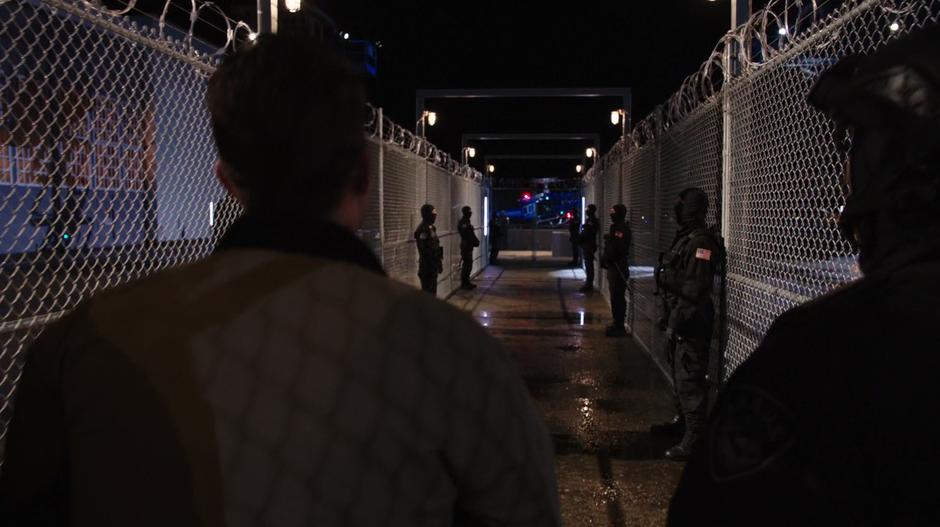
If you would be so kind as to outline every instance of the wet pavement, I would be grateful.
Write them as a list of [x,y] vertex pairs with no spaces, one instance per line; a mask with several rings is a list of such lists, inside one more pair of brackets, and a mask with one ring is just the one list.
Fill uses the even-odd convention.
[[451,303],[472,313],[512,353],[552,435],[555,445],[557,474],[564,525],[638,526],[664,525],[669,500],[680,475],[682,465],[662,458],[663,451],[674,443],[670,438],[650,437],[649,426],[671,417],[670,388],[652,359],[630,338],[605,339],[604,330],[611,320],[608,305],[600,294],[587,295],[577,292],[583,281],[583,271],[566,268],[563,261],[525,259],[501,261],[501,266],[491,266],[475,279],[478,289],[472,292],[460,291],[450,298]]

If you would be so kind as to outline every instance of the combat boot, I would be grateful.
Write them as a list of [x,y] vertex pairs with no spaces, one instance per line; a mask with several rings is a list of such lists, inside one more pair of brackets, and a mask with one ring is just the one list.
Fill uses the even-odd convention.
[[625,329],[623,325],[615,325],[608,326],[605,331],[605,336],[614,338],[625,337],[629,335]]
[[699,438],[703,423],[701,419],[695,415],[686,415],[686,429],[681,442],[666,451],[664,456],[668,459],[676,461],[683,461],[687,460]]
[[676,414],[671,420],[664,423],[655,424],[650,427],[650,434],[659,435],[674,436],[676,437],[685,435],[685,422],[684,417],[680,414]]

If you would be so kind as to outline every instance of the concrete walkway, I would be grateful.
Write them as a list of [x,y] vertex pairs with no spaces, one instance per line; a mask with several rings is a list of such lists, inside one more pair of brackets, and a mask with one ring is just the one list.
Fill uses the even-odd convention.
[[471,292],[459,291],[448,301],[468,311],[502,341],[514,357],[554,439],[562,513],[565,525],[639,526],[664,524],[668,504],[682,465],[663,459],[662,454],[674,441],[649,437],[648,426],[671,417],[670,388],[657,366],[631,338],[609,339],[602,333],[611,320],[608,305],[598,292],[588,296],[577,292],[583,281],[583,272],[565,267],[565,262],[522,258],[487,268],[475,281],[480,288]]

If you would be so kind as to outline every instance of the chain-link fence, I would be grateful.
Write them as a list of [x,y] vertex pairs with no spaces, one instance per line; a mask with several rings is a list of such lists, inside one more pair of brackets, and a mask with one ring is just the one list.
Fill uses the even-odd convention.
[[478,273],[486,264],[488,241],[482,225],[486,218],[484,214],[490,191],[484,187],[482,175],[465,165],[460,165],[429,143],[386,119],[377,111],[370,127],[372,135],[368,148],[373,160],[373,185],[377,214],[369,218],[363,228],[366,240],[371,237],[388,273],[396,279],[418,286],[417,269],[417,254],[413,234],[420,221],[420,207],[427,203],[434,205],[438,213],[436,224],[444,254],[444,271],[439,277],[439,294],[446,297],[459,286],[461,262],[457,224],[461,217],[461,209],[465,206],[471,207],[481,247],[474,251],[473,274]]
[[[20,372],[21,351],[49,324],[97,291],[206,256],[240,211],[213,177],[215,151],[203,98],[207,81],[214,68],[214,50],[194,40],[191,35],[140,15],[109,13],[84,2],[61,0],[19,0],[0,4],[0,294],[0,445],[5,433],[12,394]],[[440,290],[444,295],[459,286],[459,252],[455,231],[460,207],[470,205],[481,219],[485,192],[480,174],[458,164],[432,146],[382,117],[377,109],[366,127],[373,180],[368,213],[360,234],[382,258],[391,276],[416,284],[417,256],[412,234],[419,221],[418,208],[429,200],[439,208],[438,223],[446,257]],[[476,250],[475,272],[483,267],[486,250]],[[247,26],[239,23],[228,27],[239,31]]]
[[818,75],[847,55],[869,53],[915,28],[940,22],[940,0],[849,0],[842,2],[776,0],[736,31],[730,32],[696,74],[688,78],[676,95],[639,124],[626,141],[625,153],[619,143],[586,177],[585,195],[603,211],[619,201],[627,205],[634,238],[629,296],[629,319],[636,339],[660,359],[662,336],[655,323],[663,314],[651,275],[659,253],[669,250],[676,228],[670,212],[680,190],[693,186],[704,188],[710,199],[709,223],[720,228],[727,248],[727,264],[719,280],[715,301],[721,308],[716,357],[722,357],[720,378],[726,378],[755,349],[775,316],[858,276],[851,248],[840,238],[834,218],[844,201],[840,180],[845,160],[836,147],[832,122],[806,104],[807,93]]

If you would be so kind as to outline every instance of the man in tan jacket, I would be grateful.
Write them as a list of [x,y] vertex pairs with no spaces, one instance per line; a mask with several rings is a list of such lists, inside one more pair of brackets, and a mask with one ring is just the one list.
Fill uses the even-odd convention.
[[555,525],[559,524],[551,444],[508,355],[471,318],[436,299],[387,278],[372,252],[353,233],[363,218],[369,181],[362,128],[364,101],[359,81],[343,63],[304,38],[266,35],[222,64],[209,83],[208,104],[219,153],[217,178],[248,212],[230,228],[212,257],[98,295],[49,328],[29,351],[18,391],[0,485],[1,525],[187,526],[298,525]]

